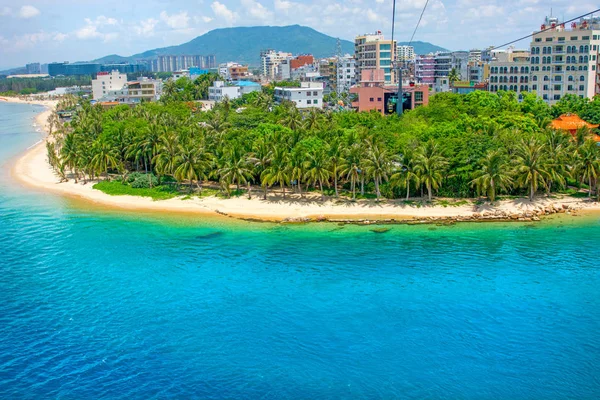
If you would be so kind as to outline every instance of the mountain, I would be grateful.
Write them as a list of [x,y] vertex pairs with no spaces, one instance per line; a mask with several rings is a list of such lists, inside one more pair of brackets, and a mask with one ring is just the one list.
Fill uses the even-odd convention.
[[[414,48],[415,54],[422,55],[432,53],[450,51],[446,49],[432,44],[428,42],[414,41],[410,43]],[[398,45],[408,45],[410,42],[398,42]]]
[[[213,30],[186,43],[176,46],[154,49],[128,57],[123,57],[116,55],[107,56],[93,61],[103,63],[119,61],[120,62],[155,58],[160,55],[207,55],[214,54],[218,63],[230,61],[260,65],[260,51],[264,49],[274,49],[299,54],[309,53],[317,57],[325,57],[334,55],[336,51],[336,38],[321,33],[311,28],[298,25],[291,26],[269,26],[225,28]],[[354,54],[354,43],[346,40],[341,40],[342,53]]]

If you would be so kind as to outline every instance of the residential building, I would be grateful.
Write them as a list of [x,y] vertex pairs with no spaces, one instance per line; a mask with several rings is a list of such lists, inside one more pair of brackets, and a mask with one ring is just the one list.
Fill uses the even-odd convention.
[[146,77],[142,77],[135,81],[129,82],[127,84],[128,93],[125,102],[129,104],[137,104],[143,101],[155,101],[159,100],[162,93],[162,81],[151,79]]
[[398,45],[397,48],[397,60],[400,61],[407,62],[411,62],[415,61],[416,56],[414,51],[414,47],[413,46],[405,45]]
[[516,50],[511,47],[506,50],[494,50],[491,52],[492,56],[492,60],[490,64],[489,92],[508,91],[513,91],[522,99],[522,93],[530,91],[530,89],[534,90],[534,82],[530,82],[530,55],[528,50]]
[[467,80],[470,82],[483,82],[488,80],[489,76],[489,64],[481,61],[477,62],[469,62],[468,71],[468,75]]
[[432,89],[435,82],[435,57],[432,53],[427,55],[421,55],[417,56],[415,63],[415,78],[418,83],[427,85]]
[[199,76],[207,74],[211,72],[207,69],[205,69],[198,67],[191,67],[188,69],[189,77],[192,81],[196,80]]
[[359,35],[355,39],[355,41],[356,76],[362,76],[363,70],[382,69],[384,72],[385,84],[397,83],[396,73],[393,69],[392,63],[396,56],[396,41],[386,40],[380,30],[372,34]]
[[225,81],[234,80],[247,79],[250,75],[249,70],[247,65],[243,65],[235,62],[229,62],[225,63],[221,63],[219,66],[219,74]]
[[345,55],[337,62],[336,75],[336,89],[339,89],[340,92],[347,92],[352,86],[356,85],[356,62],[355,58],[349,55]]
[[[383,115],[395,113],[397,109],[398,89],[397,85],[385,85],[385,71],[381,69],[370,69],[362,71],[360,83],[350,89],[350,93],[358,95],[358,100],[352,103],[353,108],[355,108],[359,111],[368,111],[375,110],[379,112]],[[424,105],[428,105],[429,91],[429,86],[425,84],[417,85],[413,84],[403,87],[402,100],[403,110],[409,110]]]
[[237,86],[240,88],[240,93],[241,95],[248,94],[254,92],[258,92],[262,90],[262,86],[259,83],[251,81],[245,80],[241,80],[239,81],[234,81],[233,80],[232,85]]
[[205,56],[201,55],[161,55],[150,62],[150,67],[153,72],[173,72],[188,69],[191,67],[195,67],[207,69],[215,68],[216,66],[215,55],[209,55]]
[[314,64],[314,58],[313,56],[309,54],[304,54],[306,55],[300,55],[290,60],[290,66],[292,70],[299,68],[306,65],[310,65]]
[[226,97],[232,100],[241,97],[241,91],[239,86],[231,86],[227,85],[225,81],[215,81],[211,87],[209,87],[209,100],[217,102],[222,101]]
[[41,74],[41,68],[40,63],[29,63],[31,64],[26,64],[25,66],[27,74]]
[[277,51],[270,49],[261,51],[261,63],[262,75],[270,79],[275,79],[277,74],[277,68],[283,60],[287,60],[293,57],[292,53]]
[[65,76],[84,75],[94,75],[101,71],[101,65],[98,63],[74,63],[65,62],[61,63],[50,63],[48,66],[48,72],[50,76],[57,76],[61,75]]
[[568,27],[559,22],[557,18],[546,18],[540,30],[533,34],[530,48],[531,54],[531,89],[550,104],[554,104],[564,95],[571,94],[592,99],[596,94],[600,94],[600,82],[598,77],[600,41],[600,18],[583,18],[578,22],[574,22]]
[[126,86],[127,82],[127,75],[119,72],[115,70],[109,72],[98,72],[97,77],[92,80],[92,97],[94,100],[98,100],[107,95],[109,92],[121,90]]
[[478,49],[472,49],[469,51],[468,58],[468,62],[471,63],[478,63],[482,61],[482,51]]
[[484,82],[466,81],[455,81],[450,84],[450,88],[453,93],[463,94],[467,94],[477,90],[484,91],[488,91],[488,84]]
[[274,94],[276,102],[280,103],[284,101],[289,101],[294,103],[298,109],[321,108],[323,107],[323,84],[319,82],[301,82],[301,87],[275,87],[275,91]]

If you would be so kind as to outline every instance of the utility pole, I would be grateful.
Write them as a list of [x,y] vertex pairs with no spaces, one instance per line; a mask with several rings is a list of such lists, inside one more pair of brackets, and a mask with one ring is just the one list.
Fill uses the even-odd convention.
[[398,66],[398,82],[397,101],[397,105],[396,110],[398,117],[402,116],[403,112],[403,97],[402,76],[402,72],[403,70],[399,60],[398,62],[397,60]]

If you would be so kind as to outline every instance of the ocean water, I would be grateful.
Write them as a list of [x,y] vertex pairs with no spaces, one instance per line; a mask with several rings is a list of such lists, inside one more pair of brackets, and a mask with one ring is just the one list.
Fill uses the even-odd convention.
[[159,398],[246,399],[566,399],[596,399],[600,397],[600,268],[598,262],[599,217],[557,219],[537,224],[471,224],[451,226],[396,226],[386,233],[373,233],[369,227],[328,225],[287,226],[150,214],[122,213],[93,208],[17,185],[7,172],[13,158],[39,139],[31,120],[40,107],[0,104],[0,301],[0,398],[5,399],[144,399]]

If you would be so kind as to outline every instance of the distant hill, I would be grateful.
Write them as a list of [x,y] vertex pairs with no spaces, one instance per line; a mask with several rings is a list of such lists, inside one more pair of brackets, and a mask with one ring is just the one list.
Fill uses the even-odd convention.
[[[153,59],[160,55],[207,55],[214,54],[218,63],[232,61],[251,64],[257,66],[260,62],[260,51],[269,48],[298,54],[309,53],[319,58],[333,56],[336,50],[336,38],[326,35],[308,27],[297,25],[290,26],[269,26],[224,28],[213,30],[186,43],[180,45],[154,49],[128,57],[113,54],[93,61],[103,63],[118,63],[142,60]],[[445,49],[430,43],[417,41],[412,43],[417,54],[426,54],[430,52],[445,51]],[[347,40],[341,40],[342,53],[354,54],[354,43]],[[399,44],[408,44],[404,42]]]
[[[427,42],[418,41],[414,41],[410,44],[415,48],[415,54],[421,55],[426,54],[440,52],[445,52],[449,50]],[[408,45],[410,42],[398,42],[398,45]]]
[[[186,43],[180,45],[150,50],[128,57],[111,55],[93,61],[104,63],[133,61],[143,59],[153,59],[160,55],[207,55],[214,54],[218,62],[236,61],[257,66],[260,62],[260,51],[269,48],[298,54],[309,53],[317,57],[325,57],[334,55],[336,51],[336,38],[321,33],[311,28],[298,25],[279,27],[275,26],[243,27],[226,28],[213,30]],[[346,40],[341,40],[342,53],[354,54],[354,43]]]

